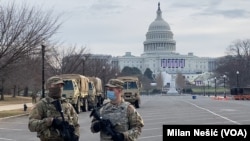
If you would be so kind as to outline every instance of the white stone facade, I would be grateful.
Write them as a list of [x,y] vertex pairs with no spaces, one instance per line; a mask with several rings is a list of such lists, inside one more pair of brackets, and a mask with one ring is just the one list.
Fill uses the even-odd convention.
[[143,43],[144,47],[144,53],[139,56],[133,56],[131,52],[126,52],[124,56],[116,57],[118,61],[119,68],[122,70],[126,66],[139,68],[143,72],[148,68],[156,74],[160,72],[165,72],[171,74],[175,74],[179,72],[187,75],[194,74],[198,74],[204,72],[210,72],[214,70],[216,66],[215,63],[215,58],[203,57],[198,57],[189,52],[187,55],[182,55],[176,52],[176,42],[173,37],[174,37],[169,25],[162,17],[162,13],[160,7],[160,3],[158,3],[157,15],[155,20],[151,23],[146,34],[146,39]]

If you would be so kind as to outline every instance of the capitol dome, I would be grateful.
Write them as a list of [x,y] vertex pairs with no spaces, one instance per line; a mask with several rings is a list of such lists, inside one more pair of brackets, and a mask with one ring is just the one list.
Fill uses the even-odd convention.
[[170,27],[167,22],[166,23],[163,19],[161,20],[156,19],[155,21],[150,24],[148,31],[157,31],[155,30],[162,31],[166,31],[170,30]]
[[174,53],[176,50],[176,43],[174,39],[173,41],[173,34],[168,23],[162,18],[162,12],[160,8],[160,3],[158,3],[158,8],[156,12],[157,15],[155,20],[149,25],[148,31],[146,34],[146,41],[144,41],[144,52],[143,56],[148,55],[161,54],[165,54]]
[[[120,70],[124,69],[126,67],[135,67],[141,70],[141,72],[145,72],[149,68],[152,72],[155,82],[160,73],[164,84],[168,86],[169,88],[168,94],[176,94],[178,93],[175,88],[175,80],[179,73],[182,74],[186,81],[193,82],[198,81],[203,83],[205,82],[197,79],[201,72],[211,72],[216,70],[216,62],[217,58],[201,57],[196,56],[191,52],[186,55],[176,52],[176,43],[173,32],[170,27],[172,22],[165,18],[168,13],[165,8],[161,11],[160,3],[158,1],[158,6],[156,2],[155,9],[152,13],[156,14],[154,15],[149,23],[144,35],[142,36],[146,37],[142,44],[143,44],[143,53],[139,57],[131,54],[131,52],[126,52],[125,56],[112,57],[112,65],[117,65]],[[157,83],[152,83],[151,82],[152,86]],[[147,14],[146,12],[142,14]],[[203,80],[207,80],[206,78]]]
[[170,30],[170,28],[169,24],[165,21],[164,20],[162,17],[162,13],[160,7],[160,3],[158,3],[157,16],[155,20],[150,24],[148,31],[157,31],[155,30],[160,31],[166,31]]

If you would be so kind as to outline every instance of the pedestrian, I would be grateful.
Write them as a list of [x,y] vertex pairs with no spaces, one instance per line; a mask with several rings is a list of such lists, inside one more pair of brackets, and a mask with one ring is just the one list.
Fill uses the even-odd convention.
[[124,82],[120,80],[116,79],[110,79],[108,83],[105,87],[107,91],[107,96],[110,100],[110,101],[104,104],[103,105],[103,106],[99,108],[97,112],[101,118],[102,119],[99,119],[95,117],[93,117],[90,128],[92,133],[96,133],[100,132],[100,140],[103,141],[133,141],[137,140],[140,135],[142,131],[142,127],[144,126],[144,123],[142,118],[135,108],[131,103],[125,101],[122,96],[122,93]]
[[62,79],[58,77],[52,77],[47,80],[47,87],[49,91],[47,97],[43,98],[33,106],[30,112],[29,117],[28,127],[31,132],[37,132],[37,137],[42,141],[69,141],[65,138],[69,137],[71,141],[78,141],[80,136],[79,131],[79,126],[80,128],[78,116],[73,106],[63,97],[62,98],[62,94],[64,83]]

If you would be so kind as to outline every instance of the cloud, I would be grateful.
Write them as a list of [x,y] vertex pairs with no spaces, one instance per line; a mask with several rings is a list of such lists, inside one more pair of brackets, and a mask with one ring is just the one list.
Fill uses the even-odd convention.
[[[158,1],[152,0],[128,0],[124,1],[120,0],[75,0],[71,1],[67,0],[45,0],[41,1],[31,0],[17,0],[21,3],[25,1],[31,4],[36,4],[48,9],[52,7],[58,13],[63,13],[63,19],[64,23],[60,29],[56,39],[62,40],[67,44],[72,44],[85,45],[90,49],[92,53],[103,54],[107,54],[115,56],[119,55],[123,55],[127,52],[132,52],[132,54],[140,56],[143,52],[143,43],[146,39],[145,36],[148,30],[149,25],[155,20]],[[250,19],[249,0],[194,0],[190,1],[176,0],[167,0],[169,1],[160,0],[163,19],[169,24],[174,36],[176,43],[177,52],[184,54],[191,52],[199,56],[223,56],[226,48],[234,39],[249,38],[250,28],[249,29]]]
[[196,11],[191,15],[195,16],[199,15],[208,16],[223,16],[226,18],[248,18],[250,15],[248,8],[245,8],[245,9],[241,6],[245,5],[249,5],[250,3],[250,2],[249,2],[245,0],[237,0],[239,1],[231,0],[208,0],[210,1],[204,0],[195,0],[191,1],[184,1],[181,3],[178,1],[173,2],[171,6],[176,9],[181,9],[183,10],[192,9],[192,11]]
[[238,9],[233,9],[229,10],[206,10],[199,14],[204,15],[211,15],[215,16],[220,15],[224,16],[226,18],[248,18],[250,16],[250,12],[246,11],[248,10]]
[[171,7],[181,9],[190,9],[197,10],[209,7],[214,7],[222,3],[222,0],[199,0],[185,1],[181,1],[183,2],[176,0],[178,1],[172,1]]

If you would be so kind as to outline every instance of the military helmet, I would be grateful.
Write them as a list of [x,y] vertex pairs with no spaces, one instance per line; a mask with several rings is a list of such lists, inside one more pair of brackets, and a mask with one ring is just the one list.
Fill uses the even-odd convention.
[[106,87],[119,88],[123,89],[124,82],[122,80],[116,79],[110,79],[106,85],[104,86]]
[[49,85],[54,84],[52,85],[60,84],[64,84],[63,79],[57,76],[53,76],[55,77],[50,77],[47,81],[47,85]]

